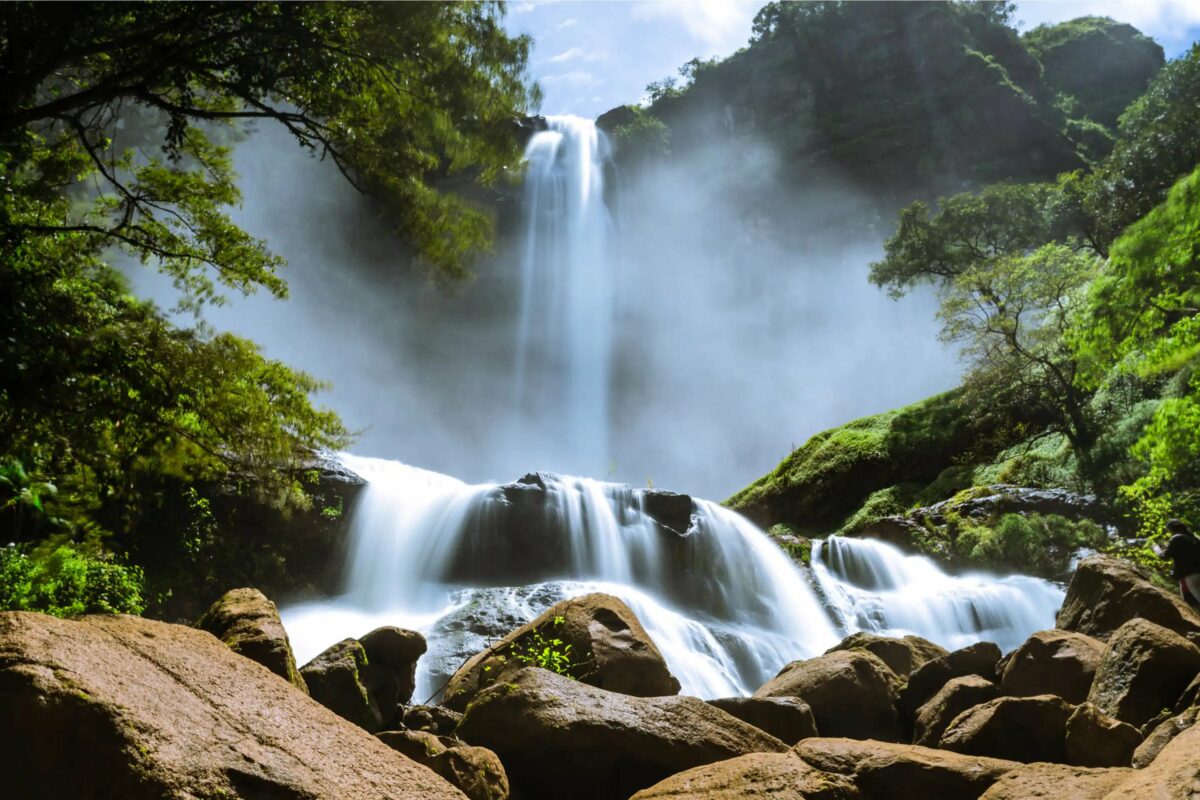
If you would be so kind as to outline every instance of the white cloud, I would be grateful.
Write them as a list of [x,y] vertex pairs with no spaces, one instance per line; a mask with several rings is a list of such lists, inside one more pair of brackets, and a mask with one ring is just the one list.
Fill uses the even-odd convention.
[[578,24],[578,20],[574,18],[570,18],[555,26],[557,30],[561,30],[567,28],[576,26]]
[[579,47],[572,47],[547,59],[551,63],[562,63],[573,60],[584,58],[584,51]]
[[510,7],[513,14],[521,14],[528,13],[534,10],[536,6],[536,4],[532,2],[521,2]]
[[672,20],[680,23],[695,39],[712,48],[714,53],[728,54],[747,43],[753,18],[762,4],[762,0],[658,0],[654,2],[642,2],[635,5],[634,18],[643,20],[660,19]]

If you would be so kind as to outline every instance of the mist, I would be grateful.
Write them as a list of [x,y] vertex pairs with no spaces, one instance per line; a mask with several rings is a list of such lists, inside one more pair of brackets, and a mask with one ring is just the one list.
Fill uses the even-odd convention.
[[[695,150],[666,164],[623,171],[608,189],[617,256],[612,265],[615,301],[609,463],[604,478],[722,499],[772,469],[788,452],[822,429],[926,397],[956,385],[960,371],[955,355],[936,341],[935,297],[919,293],[896,303],[867,281],[868,264],[879,256],[891,219],[874,199],[857,193],[832,174],[805,173],[800,181],[788,177],[769,147],[745,137]],[[512,398],[520,293],[521,226],[502,229],[494,254],[478,261],[471,282],[442,290],[411,264],[405,248],[378,223],[370,206],[331,165],[311,158],[283,130],[267,126],[238,145],[235,160],[245,201],[233,220],[286,258],[290,298],[282,302],[260,294],[205,311],[207,322],[258,341],[266,353],[334,384],[317,402],[339,412],[348,426],[361,432],[351,452],[401,461],[473,482],[511,480],[533,470],[578,472],[579,464],[554,430],[519,412]],[[175,300],[169,281],[148,268],[130,272],[135,290],[168,308]]]

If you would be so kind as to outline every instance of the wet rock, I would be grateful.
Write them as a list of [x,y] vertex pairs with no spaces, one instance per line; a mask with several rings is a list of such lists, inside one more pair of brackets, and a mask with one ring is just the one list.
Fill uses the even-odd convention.
[[1187,686],[1200,670],[1200,648],[1168,629],[1143,619],[1133,619],[1120,627],[1111,637],[1095,676],[1088,699],[1101,711],[1115,718],[1139,727],[1154,717],[1163,709],[1172,708]]
[[755,752],[784,752],[787,747],[777,739],[694,697],[641,698],[609,692],[540,668],[525,668],[478,693],[458,727],[458,735],[466,742],[493,750],[505,766],[514,796],[530,798],[567,797],[589,800],[624,798],[671,775],[701,765]]
[[973,800],[1007,772],[1018,767],[1016,762],[965,755],[912,745],[844,739],[813,738],[802,741],[792,750],[805,762],[822,771],[851,778],[865,800]]
[[437,736],[426,731],[384,731],[376,735],[382,742],[416,762],[425,766],[458,788],[471,800],[506,800],[509,796],[509,785],[503,766],[495,754],[486,748],[471,746],[451,738]]
[[1134,727],[1103,714],[1090,703],[1084,703],[1076,707],[1066,724],[1066,761],[1071,764],[1086,767],[1130,767],[1133,753],[1143,739],[1140,732]]
[[462,711],[482,689],[506,679],[506,675],[528,665],[527,653],[542,650],[542,643],[557,640],[562,643],[553,647],[569,663],[568,674],[586,683],[609,691],[643,697],[678,694],[679,681],[671,675],[664,659],[631,609],[617,598],[599,592],[561,602],[467,661],[450,680],[445,689],[444,705]]
[[275,604],[259,591],[252,588],[230,590],[216,601],[196,622],[196,627],[211,633],[237,653],[264,666],[302,691],[307,692],[307,687],[297,668],[292,649]]
[[1134,752],[1131,763],[1133,767],[1141,769],[1148,766],[1171,741],[1184,731],[1195,725],[1197,720],[1200,716],[1200,708],[1194,707],[1182,713],[1163,721],[1153,728]]
[[826,652],[857,649],[869,651],[879,657],[898,676],[907,678],[912,671],[932,660],[948,655],[948,650],[919,636],[909,635],[900,638],[886,637],[871,633],[859,632],[849,636]]
[[1032,696],[1042,694],[1054,694],[1073,704],[1081,703],[1087,698],[1095,672],[1104,650],[1104,643],[1083,634],[1054,629],[1035,633],[1006,659],[1000,683],[1003,694],[1015,696]]
[[1183,636],[1200,633],[1200,616],[1180,599],[1152,585],[1130,562],[1107,555],[1094,555],[1086,558],[1080,563],[1068,586],[1064,603],[1057,617],[1057,627],[1104,639],[1131,619],[1141,618],[1165,627]]
[[1020,766],[1001,777],[981,796],[979,800],[1035,800],[1041,798],[1048,800],[1102,800],[1134,774],[1131,769],[1095,769],[1046,763],[1034,763]]
[[801,699],[794,697],[751,698],[735,697],[707,701],[712,705],[731,715],[764,731],[788,745],[793,745],[802,739],[819,735],[811,708]]
[[861,650],[834,651],[811,659],[792,662],[784,667],[778,675],[753,694],[755,698],[778,697],[799,697],[811,707],[819,730],[826,736],[843,736],[862,739],[871,738],[893,742],[900,738],[900,726],[896,711],[898,679],[889,667],[874,654]]
[[371,666],[363,646],[355,639],[345,639],[322,652],[300,670],[313,699],[348,720],[371,732],[383,729],[394,715],[400,688],[399,680],[389,668]]
[[974,674],[952,679],[918,710],[912,743],[928,747],[937,747],[944,731],[957,716],[967,710],[996,698],[999,694],[999,689],[995,684]]
[[304,798],[310,800],[462,800],[462,794],[446,781],[402,756],[201,630],[128,616],[90,616],[71,622],[33,613],[0,613],[0,741],[0,768],[4,775],[4,796],[12,798],[158,800],[165,798]]
[[398,703],[408,703],[411,699],[415,685],[417,660],[426,652],[427,647],[425,637],[418,632],[390,626],[385,626],[376,629],[358,639],[367,656],[369,664],[374,668],[386,668],[395,674],[399,686],[397,699]]
[[997,676],[997,664],[1002,655],[997,645],[989,642],[979,642],[930,661],[914,670],[899,695],[898,708],[902,721],[906,727],[911,727],[920,708],[952,679],[969,675],[976,675],[990,681],[995,681]]
[[793,753],[754,753],[691,769],[672,776],[634,795],[631,800],[740,800],[746,798],[769,798],[773,800],[860,800],[861,795],[849,779],[820,771],[810,766]]
[[1045,761],[1062,762],[1066,760],[1065,734],[1067,721],[1074,709],[1060,698],[1050,695],[1024,698],[1002,697],[972,708],[956,717],[943,733],[939,746],[955,752],[1025,762]]
[[664,531],[679,536],[687,536],[696,531],[697,520],[694,514],[694,503],[690,496],[669,491],[649,489],[643,492],[643,509]]

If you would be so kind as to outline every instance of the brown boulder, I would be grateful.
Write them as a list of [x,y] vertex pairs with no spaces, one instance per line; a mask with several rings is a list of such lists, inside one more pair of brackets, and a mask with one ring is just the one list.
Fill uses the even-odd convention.
[[994,699],[1000,694],[995,684],[975,674],[952,679],[924,705],[918,711],[914,729],[913,744],[936,748],[944,731],[958,715],[969,709]]
[[1132,757],[1132,766],[1139,769],[1148,766],[1171,741],[1184,731],[1195,725],[1197,720],[1200,716],[1200,707],[1193,707],[1182,713],[1166,720],[1154,727],[1136,749]]
[[739,800],[745,798],[768,798],[772,800],[859,800],[860,794],[849,779],[816,770],[792,753],[755,753],[695,768],[672,776],[634,795],[631,800]]
[[1090,703],[1084,703],[1076,707],[1066,724],[1066,756],[1069,764],[1085,767],[1129,767],[1133,753],[1142,740],[1141,733],[1134,727],[1103,714]]
[[397,702],[408,703],[411,699],[415,686],[417,660],[427,651],[427,644],[423,635],[418,632],[390,626],[384,626],[376,629],[363,636],[358,640],[367,656],[369,664],[375,667],[383,667],[395,674],[399,686]]
[[757,698],[790,696],[800,698],[811,707],[818,728],[823,735],[894,741],[900,739],[900,726],[895,707],[898,679],[882,660],[865,650],[845,650],[832,652],[810,659],[793,662],[785,666],[778,675],[753,694]]
[[914,670],[932,660],[948,655],[948,650],[919,636],[909,635],[899,638],[887,637],[865,632],[858,632],[849,636],[826,652],[831,653],[837,651],[857,649],[869,651],[879,657],[897,676],[906,677]]
[[1177,735],[1149,765],[1132,773],[1131,777],[1105,796],[1105,800],[1194,800],[1200,796],[1200,726],[1194,726]]
[[196,623],[197,627],[214,635],[237,653],[261,664],[306,693],[307,687],[297,668],[288,637],[280,619],[276,605],[257,589],[242,588],[229,591],[211,605]]
[[1100,800],[1132,775],[1132,769],[1095,769],[1046,763],[1035,763],[1020,766],[1001,777],[981,796],[979,800],[1035,800],[1041,798],[1048,800]]
[[1026,698],[1001,697],[965,711],[953,720],[942,735],[939,746],[955,752],[1025,762],[1045,761],[1062,762],[1066,761],[1065,728],[1073,708],[1059,697],[1045,695]]
[[907,683],[900,691],[898,706],[901,719],[907,729],[912,726],[918,709],[922,706],[952,679],[969,675],[976,675],[993,682],[997,677],[996,666],[1002,655],[997,645],[989,642],[979,642],[928,662],[919,667],[910,675]]
[[1141,618],[1170,629],[1181,635],[1200,634],[1200,616],[1179,598],[1154,586],[1129,561],[1106,555],[1092,555],[1082,560],[1070,581],[1064,601],[1057,618],[1057,627],[1104,639],[1133,618]]
[[590,685],[610,691],[640,697],[676,695],[680,687],[678,680],[671,675],[663,657],[631,609],[617,598],[600,592],[560,602],[529,623],[513,631],[486,650],[473,656],[450,678],[444,693],[444,705],[461,712],[482,689],[504,679],[507,674],[530,665],[524,655],[530,648],[540,650],[540,641],[561,640],[560,650],[571,662],[570,675]]
[[389,725],[395,715],[401,682],[390,668],[371,665],[362,645],[355,639],[345,639],[322,652],[300,670],[313,699],[348,720],[370,732],[378,731]]
[[764,731],[790,746],[803,739],[818,735],[816,723],[811,708],[802,699],[791,697],[751,698],[735,697],[707,701],[712,705],[731,715]]
[[825,772],[850,777],[859,790],[864,800],[974,800],[1005,773],[1019,766],[1016,762],[964,755],[912,745],[842,739],[813,738],[803,741],[792,750],[808,764]]
[[1163,709],[1170,709],[1200,670],[1200,649],[1183,637],[1166,628],[1143,619],[1132,619],[1113,633],[1095,675],[1088,700],[1105,714],[1139,727],[1156,716]]
[[784,752],[787,747],[776,738],[696,698],[679,696],[640,698],[606,691],[540,668],[525,668],[480,692],[457,727],[462,740],[495,751],[506,768],[515,797],[621,798],[689,768],[755,752]]
[[303,798],[314,800],[462,800],[463,795],[440,777],[396,753],[359,728],[332,713],[261,666],[238,655],[206,631],[128,616],[94,616],[68,621],[32,613],[0,613],[0,742],[0,768],[5,776],[5,796],[70,800],[160,800],[164,798]]
[[1105,645],[1097,639],[1074,632],[1053,629],[1035,633],[1006,659],[1000,682],[1002,694],[1014,696],[1032,696],[1044,694],[1054,694],[1073,704],[1082,703],[1087,697],[1097,667],[1101,660]]
[[485,748],[467,745],[454,739],[417,731],[388,731],[377,734],[378,738],[390,747],[416,762],[429,768],[458,788],[471,800],[506,800],[509,796],[509,785],[504,769],[497,756]]

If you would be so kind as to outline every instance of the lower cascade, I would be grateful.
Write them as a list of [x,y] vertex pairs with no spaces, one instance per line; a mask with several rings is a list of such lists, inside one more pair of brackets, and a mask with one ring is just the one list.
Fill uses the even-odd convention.
[[1049,582],[1024,576],[946,575],[927,559],[909,556],[881,542],[834,537],[814,544],[811,570],[795,565],[759,528],[718,504],[668,492],[537,472],[510,484],[470,484],[393,461],[342,454],[344,463],[368,482],[351,514],[345,590],[337,599],[287,607],[281,613],[300,664],[342,638],[360,636],[379,625],[396,625],[424,632],[431,648],[420,662],[415,700],[435,697],[464,660],[560,600],[598,591],[618,596],[634,610],[682,685],[682,693],[707,698],[750,694],[790,661],[820,654],[851,632],[914,633],[951,649],[984,639],[1010,650],[1035,631],[1051,627],[1064,593]]

